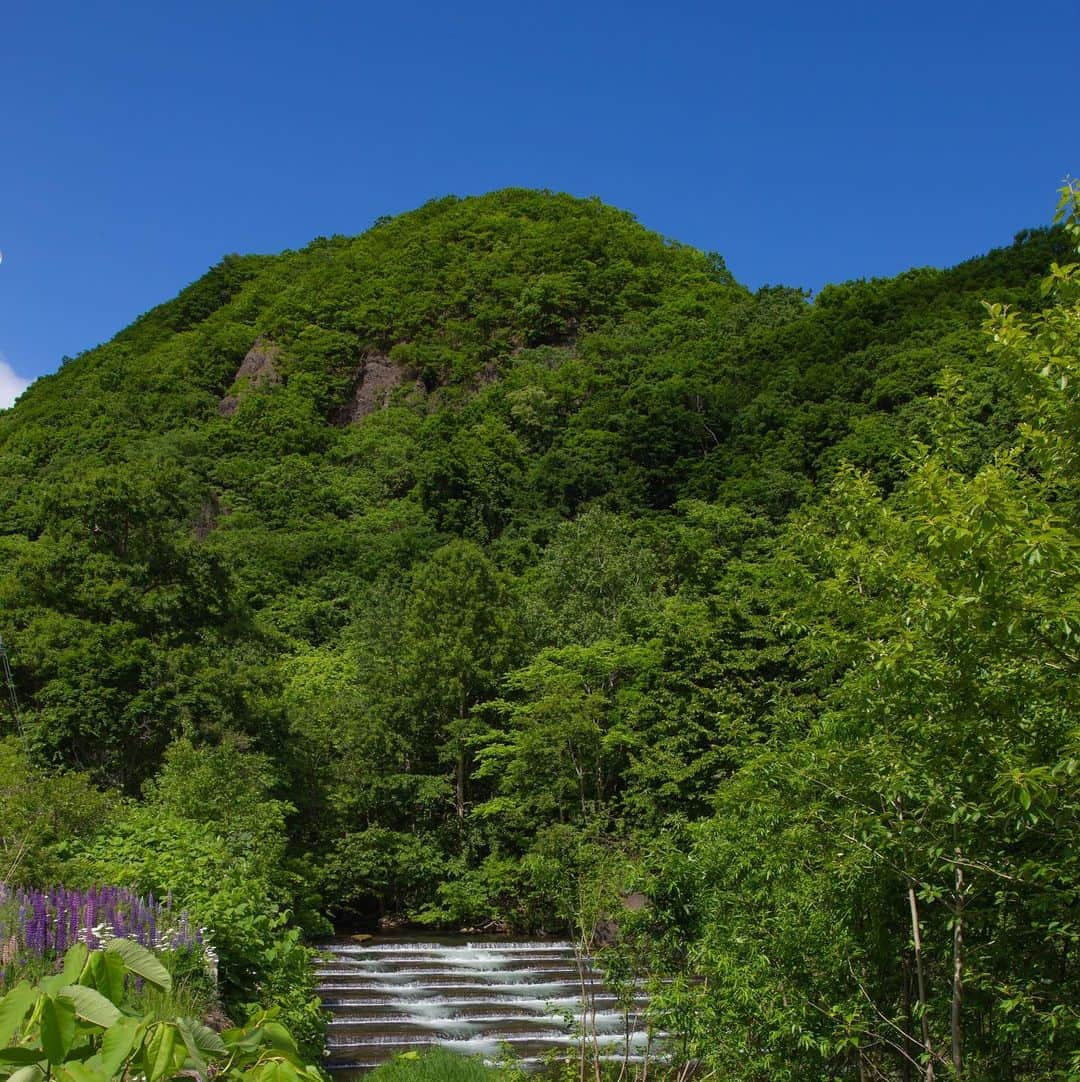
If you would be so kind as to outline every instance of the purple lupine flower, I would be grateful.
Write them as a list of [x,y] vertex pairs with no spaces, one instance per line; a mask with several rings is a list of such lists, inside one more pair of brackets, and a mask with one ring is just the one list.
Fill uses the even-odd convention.
[[149,896],[143,900],[131,889],[107,886],[80,891],[59,887],[47,890],[11,888],[0,882],[0,903],[10,903],[17,914],[12,925],[0,920],[0,941],[4,946],[4,957],[0,966],[0,985],[6,984],[9,974],[18,974],[22,964],[32,958],[51,966],[59,966],[63,953],[80,938],[92,948],[99,945],[100,939],[93,929],[107,923],[114,935],[133,939],[150,948],[156,947],[160,927],[166,949],[179,949],[203,945],[204,938],[199,929],[193,928],[187,911],[177,914],[171,892],[162,903]]
[[30,915],[26,925],[25,936],[27,948],[33,953],[39,956],[44,955],[46,950],[44,919],[44,910],[38,895],[32,895],[29,904]]

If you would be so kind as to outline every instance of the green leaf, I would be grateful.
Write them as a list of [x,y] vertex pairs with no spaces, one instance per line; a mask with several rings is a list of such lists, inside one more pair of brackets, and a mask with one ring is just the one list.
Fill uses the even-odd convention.
[[61,1082],[110,1082],[110,1076],[105,1074],[89,1062],[68,1061],[54,1071],[54,1077]]
[[109,954],[102,951],[94,951],[90,957],[90,964],[84,972],[81,983],[97,990],[117,1006],[122,1003],[125,991],[125,979],[127,970],[119,954]]
[[129,1056],[142,1030],[142,1023],[134,1018],[122,1017],[103,1034],[100,1050],[95,1058],[100,1064],[101,1068],[107,1076],[112,1077],[120,1074],[122,1066]]
[[229,1052],[255,1052],[262,1048],[265,1042],[261,1025],[250,1029],[246,1028],[239,1028],[223,1031],[222,1036]]
[[28,1011],[37,1001],[39,993],[26,982],[22,981],[0,999],[0,1046],[7,1045],[19,1027]]
[[75,983],[81,976],[90,952],[84,943],[77,942],[66,951],[61,975],[67,983]]
[[81,976],[89,954],[88,948],[82,943],[76,943],[65,953],[63,967],[60,973],[45,978],[40,981],[40,986],[47,994],[56,994],[66,987],[75,983]]
[[55,1066],[64,1062],[74,1040],[76,1024],[75,1006],[70,1002],[46,995],[42,1003],[40,1030],[41,1044],[51,1064]]
[[212,1057],[226,1055],[228,1050],[220,1035],[212,1029],[196,1019],[185,1018],[180,1021],[185,1025],[192,1036],[200,1053],[207,1057]]
[[277,1022],[268,1022],[263,1027],[269,1043],[273,1048],[290,1052],[298,1055],[298,1048],[292,1036],[283,1024]]
[[60,996],[71,1001],[74,1007],[77,1018],[108,1030],[121,1016],[120,1012],[114,1004],[94,989],[84,986],[74,985],[62,990]]
[[47,1077],[46,1073],[38,1064],[27,1066],[23,1066],[9,1076],[6,1082],[38,1082]]
[[134,941],[123,939],[113,939],[105,947],[106,954],[118,955],[123,961],[128,970],[160,990],[167,991],[171,988],[171,976],[159,960],[147,949]]
[[45,1058],[41,1050],[42,1049],[19,1046],[0,1049],[0,1065],[16,1065],[20,1066],[39,1063]]
[[180,1019],[176,1023],[177,1030],[181,1037],[188,1054],[189,1062],[194,1068],[200,1077],[204,1076],[207,1070],[207,1063],[189,1026],[184,1020]]
[[157,1082],[161,1079],[168,1079],[181,1067],[186,1056],[186,1051],[182,1042],[178,1045],[177,1038],[178,1034],[175,1025],[168,1023],[159,1023],[151,1031],[143,1047],[143,1060],[146,1068],[147,1082]]
[[252,1082],[299,1082],[300,1075],[293,1065],[285,1061],[273,1060],[258,1065],[245,1072],[244,1078]]

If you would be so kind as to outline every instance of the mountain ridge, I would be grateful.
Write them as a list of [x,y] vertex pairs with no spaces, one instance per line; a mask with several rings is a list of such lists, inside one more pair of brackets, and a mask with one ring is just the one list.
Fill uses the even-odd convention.
[[[281,684],[283,659],[334,643],[343,650],[369,616],[373,590],[399,591],[455,538],[478,547],[499,576],[528,576],[565,526],[589,511],[623,520],[631,536],[684,518],[693,500],[738,509],[769,531],[822,492],[845,463],[867,470],[887,490],[900,479],[905,442],[925,430],[927,407],[945,367],[964,371],[974,431],[973,461],[987,460],[1016,423],[1011,393],[986,355],[979,328],[986,292],[1025,308],[1037,305],[1039,271],[1066,247],[1059,230],[1026,231],[1011,246],[954,267],[827,287],[810,304],[796,288],[766,287],[754,294],[735,282],[720,258],[665,239],[598,201],[511,188],[485,196],[436,200],[352,238],[324,238],[278,256],[229,256],[175,297],[33,386],[0,420],[0,539],[10,570],[0,586],[4,625],[40,755],[134,790],[152,774],[167,744],[180,735],[215,741],[236,730],[257,748],[279,745],[289,725]],[[669,563],[668,583],[678,582],[677,559],[655,553],[642,559]]]

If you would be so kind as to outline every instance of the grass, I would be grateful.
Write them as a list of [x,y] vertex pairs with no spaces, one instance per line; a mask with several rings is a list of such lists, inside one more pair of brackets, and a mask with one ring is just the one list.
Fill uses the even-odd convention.
[[423,1054],[406,1053],[379,1067],[369,1075],[370,1082],[519,1082],[525,1077],[521,1071],[505,1068],[489,1067],[477,1058],[467,1058],[442,1049],[434,1049]]

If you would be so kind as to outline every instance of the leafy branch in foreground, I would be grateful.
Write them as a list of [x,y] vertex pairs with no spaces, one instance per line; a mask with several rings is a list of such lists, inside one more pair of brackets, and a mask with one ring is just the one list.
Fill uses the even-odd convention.
[[125,1006],[128,981],[137,980],[167,993],[172,977],[154,954],[132,940],[112,939],[103,950],[90,951],[82,942],[68,949],[61,972],[43,979],[36,987],[21,981],[0,1000],[0,1077],[11,1082],[35,1082],[54,1078],[62,1082],[106,1082],[138,1076],[149,1082],[159,1082],[179,1076],[241,1078],[252,1082],[296,1082],[323,1077],[315,1066],[305,1064],[290,1033],[277,1019],[277,1009],[256,1012],[244,1026],[217,1033],[195,1019],[141,1016]]

